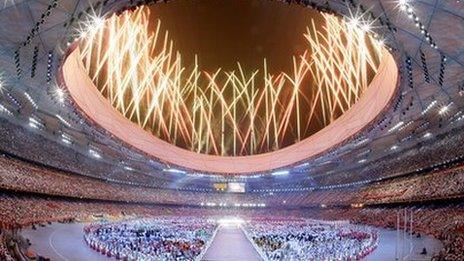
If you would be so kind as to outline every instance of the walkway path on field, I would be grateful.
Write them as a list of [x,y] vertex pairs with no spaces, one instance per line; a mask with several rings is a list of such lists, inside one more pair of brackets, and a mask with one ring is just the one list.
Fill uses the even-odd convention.
[[245,235],[243,231],[239,227],[231,226],[224,226],[220,227],[213,241],[204,256],[202,260],[207,261],[231,261],[244,260],[248,261],[261,260],[260,256],[256,251],[251,243]]

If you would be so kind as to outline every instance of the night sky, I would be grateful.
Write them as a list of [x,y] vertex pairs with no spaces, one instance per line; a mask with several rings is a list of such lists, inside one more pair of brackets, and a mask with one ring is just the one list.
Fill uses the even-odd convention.
[[198,54],[201,68],[211,71],[219,67],[229,70],[236,69],[237,60],[249,71],[262,68],[263,59],[267,58],[271,72],[292,71],[292,56],[302,54],[306,47],[306,43],[303,35],[312,18],[316,21],[321,21],[321,14],[315,10],[294,4],[288,4],[276,1],[254,0],[175,0],[165,4],[157,4],[150,7],[152,15],[152,19],[155,23],[159,18],[162,23],[161,30],[168,30],[175,44],[174,49],[179,50],[186,62],[183,64],[192,64],[193,54]]

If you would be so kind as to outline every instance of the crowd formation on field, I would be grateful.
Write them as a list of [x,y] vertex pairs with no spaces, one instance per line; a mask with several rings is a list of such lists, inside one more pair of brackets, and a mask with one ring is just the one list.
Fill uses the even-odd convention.
[[366,256],[376,249],[378,242],[378,236],[377,232],[370,228],[364,226],[352,225],[347,222],[322,222],[314,220],[302,220],[298,221],[276,220],[270,220],[253,222],[248,226],[248,230],[254,242],[269,260],[358,260]]
[[127,260],[173,260],[177,261],[186,260],[195,260],[205,249],[207,244],[212,237],[216,227],[215,222],[199,217],[159,217],[155,219],[142,219],[104,224],[99,223],[86,226],[84,229],[84,237],[87,244],[93,249],[100,252],[105,255],[118,259]]

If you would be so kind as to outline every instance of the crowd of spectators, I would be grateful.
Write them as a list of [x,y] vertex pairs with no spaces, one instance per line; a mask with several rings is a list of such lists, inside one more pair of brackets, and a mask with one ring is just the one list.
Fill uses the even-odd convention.
[[444,248],[440,251],[439,258],[441,258],[444,260],[464,260],[464,227],[460,229],[458,229],[453,233],[444,234],[442,238],[442,241],[444,245]]
[[386,182],[382,182],[378,184],[361,189],[357,201],[361,203],[370,204],[391,203],[395,202],[418,201],[437,199],[445,199],[464,196],[464,167],[460,166],[447,170],[442,170],[427,174],[420,174],[403,178],[399,178]]
[[141,219],[104,224],[98,223],[86,226],[84,229],[84,237],[87,244],[93,249],[98,251],[103,254],[117,259],[128,260],[173,260],[177,261],[186,260],[195,260],[205,249],[208,242],[212,239],[216,226],[214,221],[209,221],[200,217],[160,217],[152,219]]
[[[60,133],[54,133],[55,137],[49,140],[38,134],[30,131],[30,129],[19,126],[5,120],[1,120],[0,129],[0,147],[7,151],[20,157],[69,171],[92,177],[110,178],[126,182],[135,181],[140,184],[152,185],[156,184],[160,187],[168,187],[172,180],[167,180],[166,175],[161,176],[157,175],[140,175],[124,169],[119,163],[125,159],[135,166],[142,168],[142,172],[150,172],[150,164],[143,164],[151,161],[139,153],[132,153],[120,143],[98,132],[92,134],[102,144],[111,144],[111,146],[97,146],[99,150],[105,159],[98,160],[89,156],[86,150],[78,152],[70,146],[62,146]],[[406,148],[393,156],[385,155],[381,158],[375,158],[367,161],[365,165],[355,165],[349,169],[328,174],[321,173],[313,178],[315,183],[322,186],[340,183],[350,183],[365,180],[374,180],[378,178],[394,176],[410,173],[420,169],[429,167],[455,158],[464,156],[461,148],[464,146],[464,134],[457,128],[445,134],[437,134],[432,139],[426,140],[411,148]],[[367,148],[361,147],[353,149],[353,153],[341,155],[337,162],[347,158],[352,160],[356,158],[352,154],[358,154]],[[77,137],[74,145],[77,149],[79,142]],[[130,160],[132,155],[137,155],[137,160]],[[111,158],[112,162],[106,160]]]
[[63,201],[58,201],[35,198],[27,197],[20,197],[5,195],[0,195],[0,229],[5,229],[14,230],[40,223],[55,221],[61,221],[72,220],[78,211],[83,210],[82,208],[77,208],[76,210],[72,210],[73,203],[66,203]]
[[247,228],[253,241],[262,251],[266,256],[268,260],[359,260],[374,251],[378,244],[378,236],[377,232],[367,227],[345,223],[339,223],[321,222],[314,220],[290,221],[261,220],[256,222],[251,222]]
[[[393,203],[413,201],[421,201],[435,199],[445,199],[464,196],[464,167],[460,166],[451,169],[393,179],[364,186],[325,190],[317,190],[302,192],[233,194],[227,193],[215,193],[213,199],[217,202],[227,203],[231,205],[242,202],[251,203],[265,203],[270,206],[318,206],[322,205],[331,206],[348,206],[352,204],[370,204]],[[105,182],[97,179],[75,175],[26,162],[4,155],[0,159],[0,188],[4,189],[70,197],[128,202],[189,205],[199,205],[212,200],[211,194],[196,192],[148,188]]]
[[61,171],[54,170],[30,163],[25,162],[2,154],[0,157],[0,188],[11,190],[39,193],[49,195],[53,195],[82,198],[128,202],[163,203],[164,204],[176,204],[185,203],[187,198],[193,204],[199,205],[207,200],[208,196],[202,193],[198,193],[165,189],[157,189],[118,184],[107,182],[97,179],[81,176],[71,174]]
[[8,240],[4,232],[0,228],[0,260],[9,261],[14,261],[14,259],[11,254],[8,247]]
[[[110,178],[124,182],[133,182],[136,175],[138,184],[156,184],[164,186],[165,178],[160,178],[149,175],[137,175],[118,166],[121,158],[128,158],[121,152],[126,150],[115,150],[105,146],[99,146],[95,143],[94,149],[105,155],[105,159],[97,159],[89,155],[88,141],[82,140],[82,134],[74,133],[75,134],[72,146],[67,146],[61,141],[62,137],[60,132],[55,132],[51,133],[45,132],[36,133],[29,128],[17,125],[5,120],[0,117],[0,148],[5,151],[27,160],[40,163],[46,166],[60,169],[66,171],[80,174],[83,176],[93,177],[102,179],[106,178]],[[117,143],[105,140],[105,144],[111,144],[113,148]],[[94,131],[94,135],[99,137],[102,135]],[[129,155],[135,158],[135,152]],[[138,161],[134,162],[135,166],[140,160],[137,156]]]
[[111,217],[120,217],[133,214],[153,216],[159,215],[169,214],[169,208],[158,206],[150,206],[134,204],[115,203],[111,203],[99,201],[90,201],[66,199],[61,199],[41,197],[4,194],[0,194],[0,229],[17,230],[37,224],[56,221],[65,222],[76,220],[87,220],[93,216],[99,217],[103,215]]
[[[464,157],[464,153],[462,149],[464,145],[464,134],[459,127],[447,133],[436,135],[433,139],[425,140],[411,148],[399,149],[400,151],[385,155],[380,158],[375,158],[366,162],[365,165],[326,175],[322,175],[318,182],[322,185],[330,185],[336,183],[348,183],[365,180],[375,180],[379,178],[398,176],[405,174],[414,172],[419,169],[428,168],[437,165],[446,163],[453,159]],[[340,161],[348,161],[356,159],[351,153],[347,153]]]

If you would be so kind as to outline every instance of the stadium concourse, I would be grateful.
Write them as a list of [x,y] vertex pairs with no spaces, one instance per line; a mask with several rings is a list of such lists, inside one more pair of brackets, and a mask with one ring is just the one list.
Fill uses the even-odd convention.
[[159,1],[151,0],[0,0],[0,260],[381,260],[464,260],[464,0],[246,0]]

